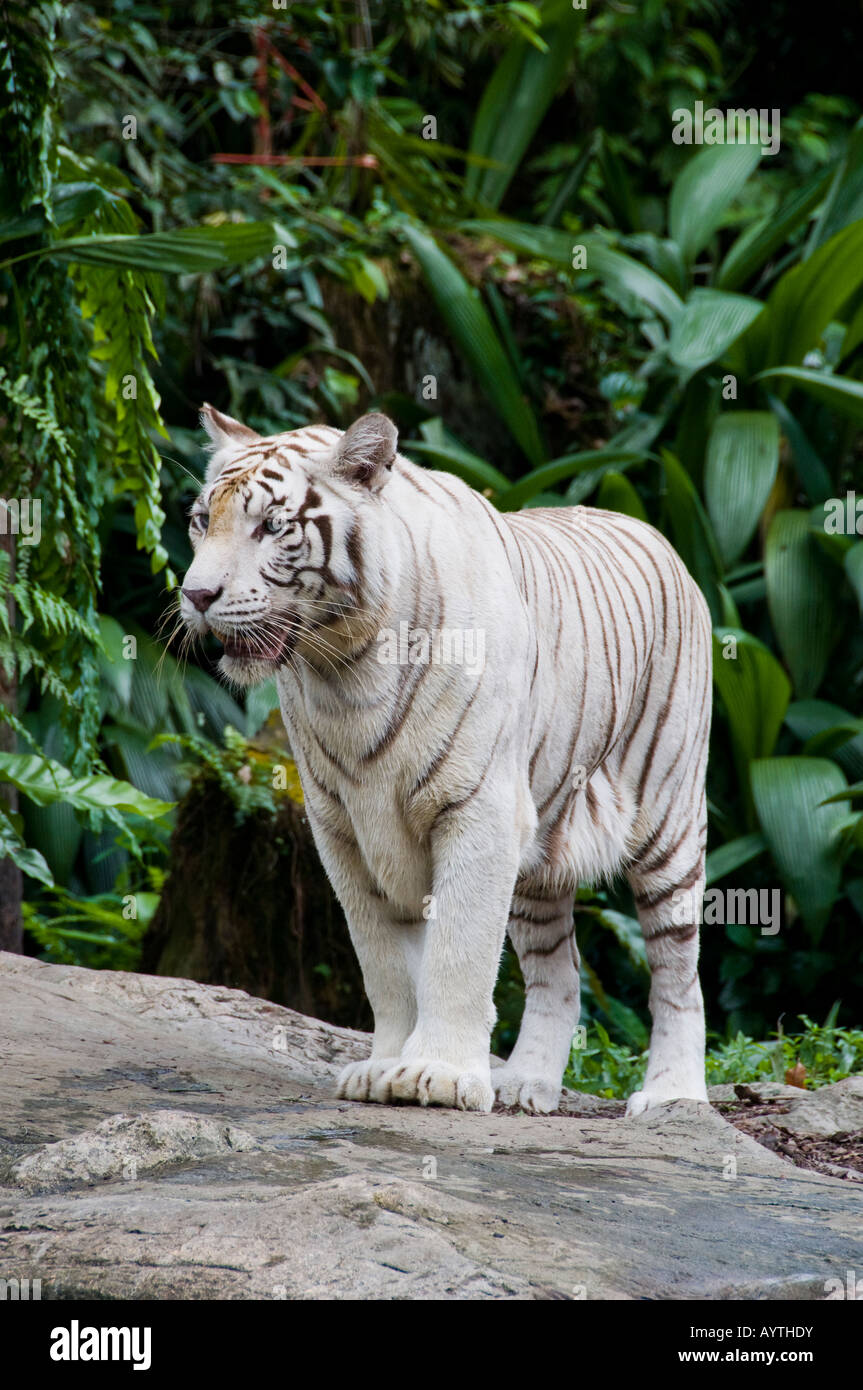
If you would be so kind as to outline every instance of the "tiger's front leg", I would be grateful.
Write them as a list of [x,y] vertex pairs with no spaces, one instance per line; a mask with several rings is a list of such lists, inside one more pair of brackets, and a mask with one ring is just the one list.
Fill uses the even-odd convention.
[[383,1073],[372,1086],[370,1098],[379,1101],[398,1101],[490,1112],[495,1097],[490,1074],[490,1034],[496,1018],[493,996],[508,915],[524,838],[519,832],[517,808],[505,794],[474,796],[439,811],[432,833],[434,881],[424,947],[417,978],[417,1020],[396,1065]]
[[346,1065],[339,1076],[338,1096],[357,1101],[373,1100],[372,1091],[383,1073],[393,1068],[417,1020],[415,979],[426,925],[420,918],[414,925],[394,920],[393,908],[377,892],[352,838],[347,820],[329,825],[323,816],[333,809],[307,795],[306,806],[314,838],[323,863],[344,912],[374,1018],[374,1032],[370,1058]]
[[348,1064],[340,1074],[337,1093],[340,1097],[357,1101],[377,1100],[381,1079],[396,1064],[417,1017],[415,982],[416,963],[420,956],[426,924],[422,920],[414,924],[394,923],[385,904],[368,892],[356,890],[341,899],[344,906],[347,900],[346,915],[353,944],[361,967],[365,989],[374,1015],[374,1030],[371,1054],[367,1060]]

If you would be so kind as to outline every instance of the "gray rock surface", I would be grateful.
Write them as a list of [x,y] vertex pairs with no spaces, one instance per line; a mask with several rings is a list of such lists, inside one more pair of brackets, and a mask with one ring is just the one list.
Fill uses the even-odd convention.
[[789,1113],[775,1117],[776,1126],[800,1135],[816,1135],[829,1136],[863,1130],[863,1076],[856,1075],[813,1091],[799,1091],[792,1100]]
[[863,1220],[859,1187],[796,1168],[733,1128],[711,1106],[680,1102],[630,1121],[617,1103],[569,1095],[556,1116],[539,1118],[505,1112],[487,1115],[353,1104],[335,1099],[333,1082],[342,1064],[366,1054],[368,1039],[232,990],[172,979],[59,967],[0,952],[0,1278],[41,1278],[43,1298],[569,1299],[825,1298],[825,1280],[863,1268]]

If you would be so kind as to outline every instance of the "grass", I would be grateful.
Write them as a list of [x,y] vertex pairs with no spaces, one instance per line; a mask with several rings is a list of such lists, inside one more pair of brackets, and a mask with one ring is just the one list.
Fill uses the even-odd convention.
[[[805,1069],[805,1087],[811,1089],[863,1071],[863,1029],[838,1028],[830,1015],[824,1025],[818,1025],[805,1015],[799,1015],[803,1031],[791,1033],[779,1032],[769,1040],[759,1041],[740,1033],[728,1040],[713,1039],[707,1050],[706,1073],[708,1086],[726,1083],[750,1083],[758,1081],[784,1081],[786,1070],[800,1063]],[[648,1051],[635,1052],[630,1048],[612,1041],[603,1026],[594,1022],[588,1028],[586,1047],[573,1047],[563,1085],[585,1092],[616,1099],[624,1099],[643,1083]]]

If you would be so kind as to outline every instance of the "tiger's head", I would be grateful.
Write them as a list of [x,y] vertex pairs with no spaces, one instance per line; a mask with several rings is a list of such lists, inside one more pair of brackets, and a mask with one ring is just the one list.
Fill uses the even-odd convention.
[[367,616],[375,601],[375,577],[363,574],[361,536],[373,528],[380,495],[396,457],[397,430],[390,420],[379,412],[362,417],[344,433],[327,426],[313,426],[265,438],[206,404],[200,416],[212,449],[203,487],[191,510],[189,533],[194,555],[181,587],[180,614],[188,630],[199,637],[211,631],[225,647],[219,669],[234,684],[252,685],[268,678],[296,653],[325,670],[369,636]]

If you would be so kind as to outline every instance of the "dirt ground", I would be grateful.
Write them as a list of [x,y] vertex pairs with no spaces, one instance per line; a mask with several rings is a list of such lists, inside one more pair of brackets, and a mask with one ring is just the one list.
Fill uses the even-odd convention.
[[715,1102],[716,1108],[729,1122],[773,1152],[781,1155],[800,1167],[853,1182],[863,1183],[863,1129],[827,1136],[794,1134],[777,1124],[777,1117],[789,1113],[790,1105],[786,1100],[763,1100],[745,1086],[735,1086],[738,1100],[733,1102]]

